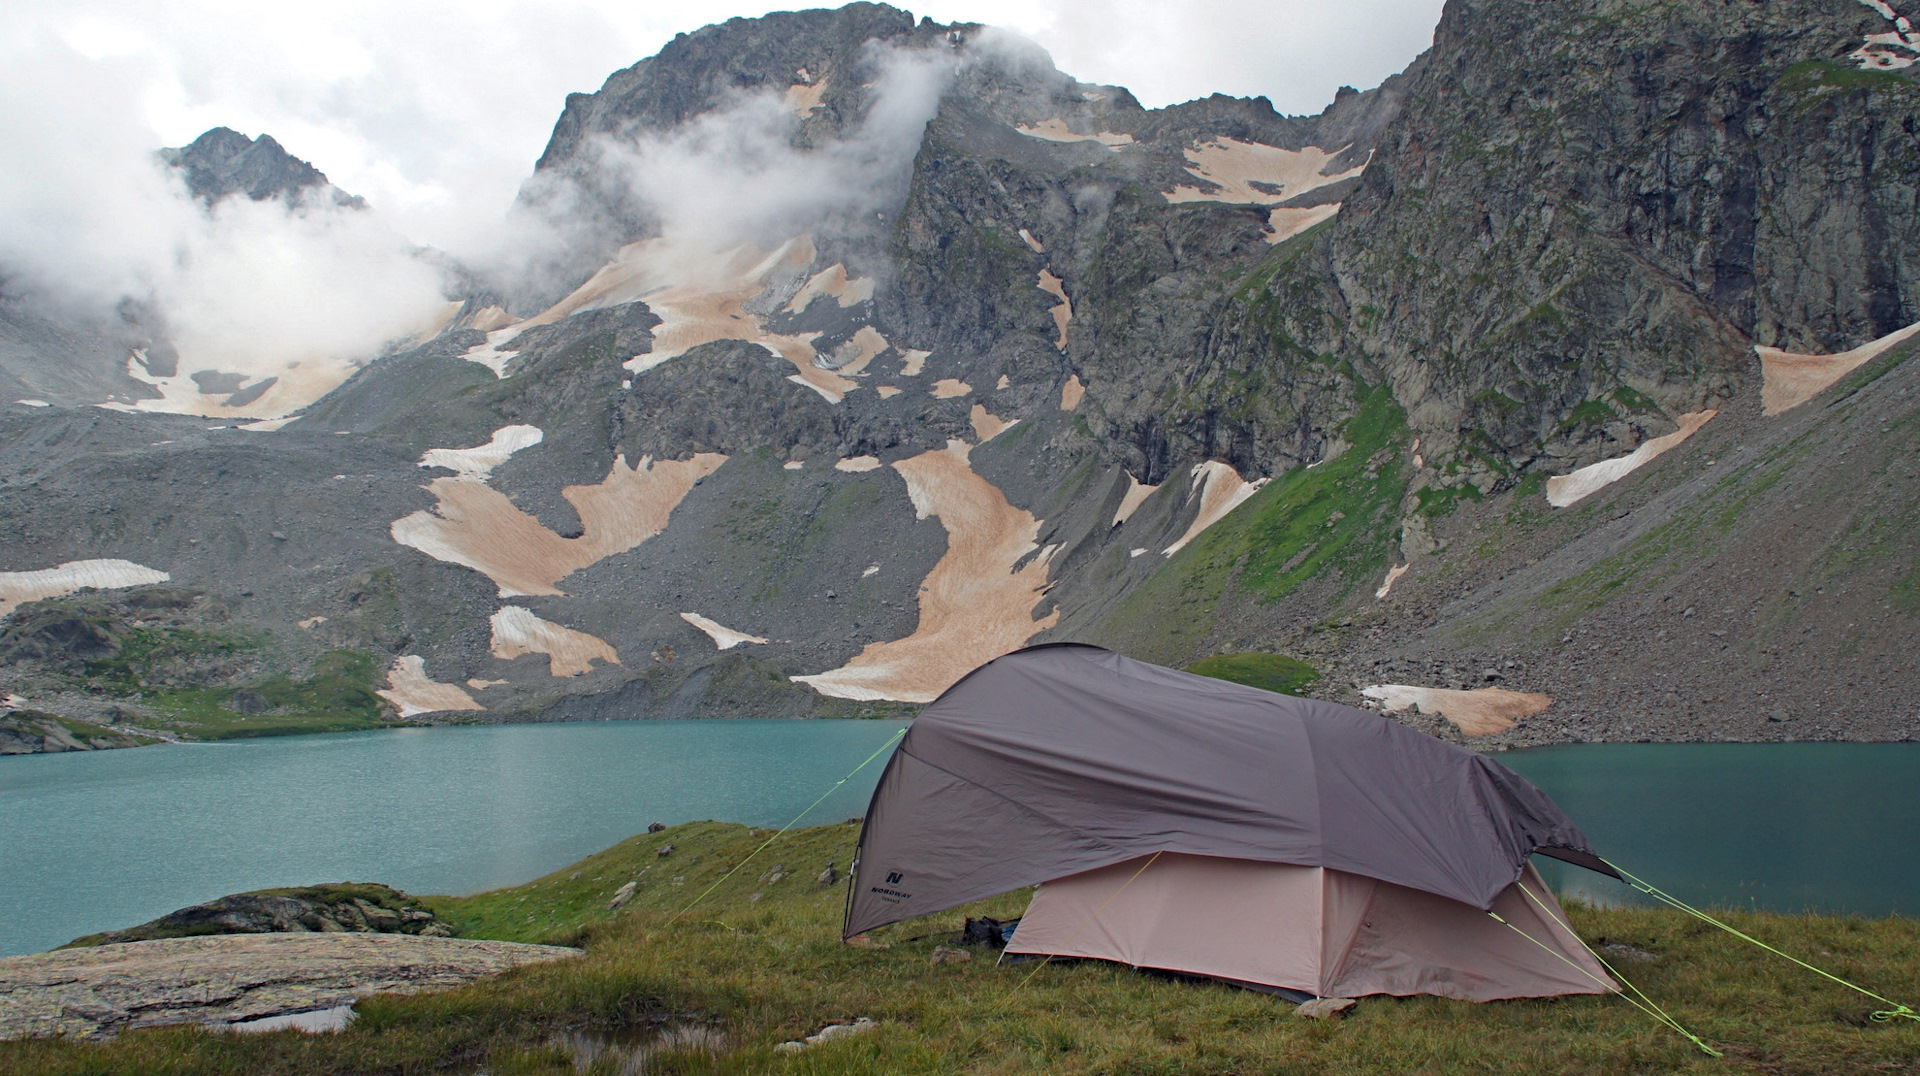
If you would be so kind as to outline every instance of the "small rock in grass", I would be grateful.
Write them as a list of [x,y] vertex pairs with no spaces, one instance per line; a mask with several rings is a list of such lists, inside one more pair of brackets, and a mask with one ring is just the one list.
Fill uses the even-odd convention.
[[1338,1018],[1355,1005],[1357,1000],[1350,998],[1316,998],[1297,1006],[1296,1015],[1312,1019]]
[[838,1039],[865,1033],[874,1029],[879,1025],[868,1017],[861,1017],[849,1024],[829,1024],[816,1033],[808,1036],[803,1040],[792,1040],[778,1044],[774,1048],[774,1052],[782,1054],[796,1054],[815,1046]]
[[648,826],[647,831],[649,834],[661,832],[668,828],[664,823],[654,822]]
[[609,910],[616,910],[628,903],[633,896],[636,886],[635,882],[629,881],[617,890],[609,905]]
[[1658,954],[1648,950],[1618,941],[1613,941],[1601,936],[1595,943],[1595,947],[1603,956],[1616,960],[1632,962],[1650,962],[1658,959]]
[[834,863],[830,862],[817,878],[818,885],[827,886],[835,885],[838,879],[837,869]]
[[971,955],[967,950],[942,945],[936,946],[932,953],[930,963],[936,965],[948,963],[956,963],[967,962],[972,959]]
[[668,844],[658,849],[656,855],[662,858],[669,856],[675,849],[674,844]]

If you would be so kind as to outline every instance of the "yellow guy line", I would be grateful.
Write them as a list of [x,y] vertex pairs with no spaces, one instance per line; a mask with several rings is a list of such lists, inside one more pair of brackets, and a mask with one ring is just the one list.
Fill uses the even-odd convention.
[[1885,1022],[1898,1018],[1920,1021],[1920,1016],[1913,1009],[1839,977],[1746,934],[1731,926],[1712,917],[1633,875],[1609,861],[1602,860],[1634,888],[1722,930],[1874,1000],[1890,1006],[1888,1010],[1870,1013],[1872,1020]]
[[904,727],[890,739],[784,826],[777,831],[732,869],[724,874],[670,920],[670,925],[684,916],[722,884],[783,835],[869,764],[891,748],[902,739],[908,730]]
[[[1569,923],[1554,912],[1522,882],[1519,887],[1548,917],[1550,921],[1564,929],[1568,935],[1578,942],[1611,974],[1637,996],[1639,1000],[1614,987],[1608,990],[1691,1041],[1706,1054],[1717,1058],[1724,1056],[1664,1011],[1582,939]],[[1488,915],[1554,955],[1603,987],[1607,984],[1559,951],[1532,937],[1512,923],[1489,911]]]

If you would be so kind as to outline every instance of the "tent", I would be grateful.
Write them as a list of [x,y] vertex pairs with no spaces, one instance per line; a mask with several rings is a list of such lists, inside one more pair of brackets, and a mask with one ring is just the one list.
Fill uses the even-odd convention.
[[1612,875],[1582,833],[1544,793],[1493,760],[1360,709],[1283,695],[1141,663],[1090,645],[1046,644],[999,657],[956,683],[914,721],[878,782],[866,816],[843,929],[844,937],[1020,888],[1040,886],[1009,947],[1014,952],[1094,958],[1322,996],[1435,994],[1474,1000],[1614,991],[1612,979],[1564,924],[1564,914],[1528,860],[1535,851]]

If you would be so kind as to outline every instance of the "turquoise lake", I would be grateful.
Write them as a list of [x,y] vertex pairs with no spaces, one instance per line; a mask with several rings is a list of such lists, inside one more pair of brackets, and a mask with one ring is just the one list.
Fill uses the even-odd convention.
[[[86,933],[134,925],[182,906],[249,889],[343,880],[381,881],[414,892],[464,893],[526,881],[644,830],[649,823],[711,818],[757,825],[784,825],[900,730],[897,722],[746,720],[515,725],[401,730],[0,759],[0,955],[44,950]],[[1692,902],[1879,915],[1915,912],[1920,900],[1920,744],[1630,745],[1561,746],[1496,756],[1550,793],[1582,826],[1605,856]],[[883,764],[878,759],[819,805],[802,824],[834,822],[861,815]],[[1598,901],[1626,900],[1635,895],[1599,875],[1546,862],[1556,887]]]
[[[137,924],[187,905],[250,889],[343,880],[376,881],[419,893],[468,893],[527,881],[645,830],[650,823],[712,819],[783,826],[900,730],[898,721],[721,721],[566,723],[427,728],[0,758],[0,955],[46,950],[84,934]],[[815,808],[805,823],[836,822],[862,815],[884,762],[882,757]]]

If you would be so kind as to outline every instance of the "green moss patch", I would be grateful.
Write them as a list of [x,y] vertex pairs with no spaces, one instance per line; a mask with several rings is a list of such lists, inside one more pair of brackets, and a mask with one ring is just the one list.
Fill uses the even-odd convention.
[[1905,75],[1888,71],[1864,70],[1852,65],[1820,60],[1813,60],[1792,64],[1775,84],[1780,89],[1794,93],[1816,93],[1862,89],[1913,92],[1920,89],[1920,85]]
[[[354,650],[335,650],[322,655],[302,680],[279,673],[243,686],[157,687],[139,675],[140,662],[116,662],[99,674],[116,692],[168,715],[166,725],[184,735],[201,739],[222,739],[323,732],[351,731],[383,727],[386,722],[375,686],[380,669],[373,654]],[[236,653],[253,648],[224,638],[196,641],[194,645],[222,648],[215,653]]]
[[1218,655],[1198,661],[1185,667],[1188,672],[1288,695],[1298,695],[1320,677],[1319,672],[1306,663],[1283,655],[1268,653],[1248,652]]

